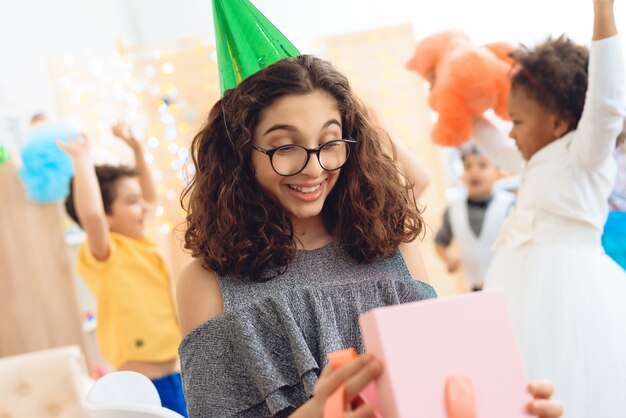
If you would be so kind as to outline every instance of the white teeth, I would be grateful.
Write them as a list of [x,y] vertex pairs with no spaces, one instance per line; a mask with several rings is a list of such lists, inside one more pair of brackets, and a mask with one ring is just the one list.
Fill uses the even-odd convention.
[[287,185],[293,190],[295,190],[302,193],[312,193],[316,191],[320,188],[320,187],[319,183],[318,185],[311,187],[303,187],[292,185]]

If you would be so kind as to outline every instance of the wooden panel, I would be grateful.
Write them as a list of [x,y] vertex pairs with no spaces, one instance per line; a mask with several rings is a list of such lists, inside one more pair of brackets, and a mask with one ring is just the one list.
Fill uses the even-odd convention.
[[6,356],[55,347],[75,344],[83,347],[84,336],[81,328],[80,317],[62,225],[62,204],[39,204],[28,201],[24,190],[15,170],[11,164],[5,164],[0,167],[0,255],[0,355]]

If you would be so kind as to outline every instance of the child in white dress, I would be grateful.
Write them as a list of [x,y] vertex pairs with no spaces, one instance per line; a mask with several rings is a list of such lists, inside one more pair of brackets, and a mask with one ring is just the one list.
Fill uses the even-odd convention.
[[568,418],[626,417],[626,273],[603,252],[600,239],[608,211],[608,200],[616,175],[616,164],[612,156],[624,116],[624,65],[613,13],[613,0],[594,0],[594,37],[589,51],[564,38],[551,39],[531,50],[522,48],[513,54],[515,64],[512,75],[509,111],[513,124],[510,134],[517,146],[503,138],[499,131],[484,118],[475,120],[477,144],[488,157],[507,170],[521,169],[517,205],[511,213],[496,244],[497,252],[486,278],[485,288],[502,288],[506,291],[516,332],[529,379],[545,378],[554,381],[556,389],[555,397],[563,402]]

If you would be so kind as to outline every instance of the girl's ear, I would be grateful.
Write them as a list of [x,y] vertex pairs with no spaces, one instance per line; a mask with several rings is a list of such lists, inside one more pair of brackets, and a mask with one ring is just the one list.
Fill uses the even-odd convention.
[[556,115],[553,115],[553,132],[556,138],[560,138],[566,134],[571,130],[571,121],[567,120]]

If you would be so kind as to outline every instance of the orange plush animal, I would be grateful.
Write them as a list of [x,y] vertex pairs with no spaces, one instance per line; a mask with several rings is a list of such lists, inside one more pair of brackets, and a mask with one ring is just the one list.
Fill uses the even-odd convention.
[[474,45],[466,34],[451,30],[432,35],[417,43],[413,57],[406,63],[406,67],[431,82],[432,87],[429,98],[429,106],[438,113],[439,117],[432,131],[432,137],[435,143],[446,146],[458,146],[470,140],[472,135],[472,116],[481,115],[488,109],[493,109],[500,118],[508,119],[507,103],[509,90],[509,74],[512,61],[507,54],[515,48],[505,43],[496,43],[483,46]]

